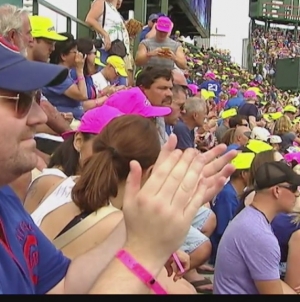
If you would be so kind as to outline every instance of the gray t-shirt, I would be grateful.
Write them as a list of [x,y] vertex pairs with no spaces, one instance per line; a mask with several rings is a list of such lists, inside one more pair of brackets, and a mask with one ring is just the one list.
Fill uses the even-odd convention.
[[[163,42],[157,42],[155,38],[151,38],[142,41],[141,44],[144,44],[148,52],[152,51],[158,48],[164,47],[168,47],[175,55],[177,51],[177,50],[181,45],[180,43],[168,38]],[[169,69],[173,69],[175,64],[173,60],[165,58],[159,57],[153,57],[148,60],[148,62],[142,67],[154,66]]]
[[218,248],[215,267],[214,284],[214,294],[259,294],[254,282],[254,280],[258,281],[277,280],[280,278],[279,270],[280,254],[280,248],[277,240],[272,231],[271,226],[267,221],[263,214],[250,206],[247,206],[230,222],[221,240]]

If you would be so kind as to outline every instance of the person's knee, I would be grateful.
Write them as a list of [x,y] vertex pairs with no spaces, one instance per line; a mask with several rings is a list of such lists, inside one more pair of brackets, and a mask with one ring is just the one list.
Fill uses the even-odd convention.
[[209,216],[200,231],[208,237],[210,237],[214,231],[217,225],[217,221],[215,213],[212,211],[211,211]]
[[166,268],[165,270],[164,268],[158,276],[157,280],[161,285],[167,292],[169,294],[196,294],[196,292],[194,288],[189,282],[184,279],[181,279],[175,282],[174,283],[173,276],[169,277],[168,277]]
[[212,250],[212,245],[210,241],[211,240],[207,240],[204,242],[196,248],[193,251],[189,253],[190,257],[191,269],[198,267],[202,265],[208,261],[210,257]]

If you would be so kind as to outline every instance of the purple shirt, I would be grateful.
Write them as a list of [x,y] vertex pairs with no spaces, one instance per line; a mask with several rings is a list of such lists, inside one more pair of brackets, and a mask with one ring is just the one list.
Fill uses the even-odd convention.
[[223,235],[218,248],[216,260],[214,280],[214,294],[259,294],[255,285],[254,280],[258,281],[277,280],[280,278],[279,270],[280,254],[280,250],[278,242],[272,231],[271,227],[262,213],[251,207],[248,206],[240,212],[229,224]]

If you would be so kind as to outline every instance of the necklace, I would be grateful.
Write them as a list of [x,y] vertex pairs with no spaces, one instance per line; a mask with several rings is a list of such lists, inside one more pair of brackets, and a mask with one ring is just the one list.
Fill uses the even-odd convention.
[[270,224],[269,220],[268,219],[264,213],[256,207],[251,204],[249,205],[257,211],[261,213],[264,217],[268,224]]

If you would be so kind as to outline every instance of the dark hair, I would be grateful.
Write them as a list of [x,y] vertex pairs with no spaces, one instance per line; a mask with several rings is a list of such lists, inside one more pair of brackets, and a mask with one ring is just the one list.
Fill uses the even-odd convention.
[[185,94],[186,94],[186,88],[181,85],[175,84],[174,83],[172,89],[173,95],[177,95],[181,92]]
[[277,151],[273,149],[265,151],[256,154],[252,162],[250,169],[249,181],[249,185],[250,187],[254,185],[254,183],[255,175],[258,169],[262,164],[267,163],[274,162],[274,156]]
[[238,126],[242,126],[243,124],[243,120],[247,120],[247,117],[242,115],[237,115],[235,116],[230,118],[229,121],[229,127],[232,128],[236,128]]
[[60,33],[60,35],[67,37],[67,40],[63,41],[58,41],[55,43],[55,47],[54,51],[50,54],[50,63],[53,64],[58,64],[62,62],[62,55],[68,55],[70,51],[76,47],[77,45],[77,43],[72,34],[68,33]]
[[[58,167],[68,176],[76,175],[78,173],[79,163],[79,159],[80,155],[78,152],[74,147],[73,143],[75,134],[73,134],[69,137],[62,143],[59,146],[52,155],[50,159],[50,161],[48,165],[48,168]],[[83,133],[81,133],[84,141],[88,141],[90,139],[94,136],[93,134]]]
[[166,79],[167,81],[171,80],[173,81],[172,69],[168,69],[159,67],[155,67],[149,66],[151,67],[147,67],[140,72],[137,77],[136,82],[136,86],[138,87],[142,87],[146,89],[149,89],[156,80],[162,78]]
[[[77,45],[78,51],[82,53],[84,57],[86,54],[86,56],[90,54],[94,47],[94,44],[92,39],[88,38],[81,38],[77,39]],[[89,75],[87,64],[87,60],[85,60],[84,69],[83,67],[83,72],[85,76]]]
[[84,165],[81,176],[75,185],[72,191],[72,201],[79,207],[82,212],[93,212],[104,206],[109,204],[109,200],[111,196],[116,197],[118,193],[118,187],[119,183],[126,180],[130,170],[130,162],[134,160],[138,161],[144,171],[152,166],[157,159],[161,148],[157,129],[154,123],[149,119],[140,116],[132,115],[125,115],[115,119],[108,124],[99,135],[96,136],[93,146],[93,156],[88,159]]
[[255,190],[254,185],[255,174],[260,166],[265,163],[274,162],[274,155],[277,151],[273,149],[271,150],[266,151],[256,154],[252,162],[249,172],[249,181],[247,190],[244,192],[240,198],[240,203],[237,210],[236,215],[243,209],[245,208],[245,201],[248,195],[249,195]]

